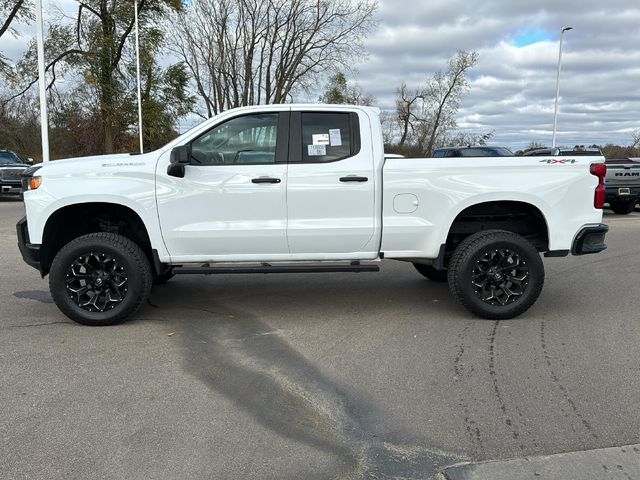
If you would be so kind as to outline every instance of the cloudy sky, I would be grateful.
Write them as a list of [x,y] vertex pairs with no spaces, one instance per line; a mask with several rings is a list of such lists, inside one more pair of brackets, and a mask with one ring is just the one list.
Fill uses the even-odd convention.
[[[560,109],[558,124],[558,143],[566,145],[598,143],[630,143],[629,131],[640,129],[640,1],[634,0],[381,0],[378,15],[378,29],[364,41],[370,56],[357,65],[356,80],[365,93],[374,95],[382,109],[393,107],[395,90],[403,81],[410,87],[416,87],[435,71],[445,68],[447,60],[459,49],[476,50],[481,54],[479,63],[470,74],[471,90],[465,97],[458,121],[460,128],[477,133],[495,130],[494,142],[518,149],[533,141],[550,144],[555,96],[559,33],[562,26],[569,25],[575,29],[565,34]],[[22,36],[15,39],[3,38],[0,48],[9,58],[17,58],[32,34],[30,28],[20,28]],[[59,0],[62,10],[74,11],[77,4],[72,0]],[[43,0],[50,14],[55,0]]]

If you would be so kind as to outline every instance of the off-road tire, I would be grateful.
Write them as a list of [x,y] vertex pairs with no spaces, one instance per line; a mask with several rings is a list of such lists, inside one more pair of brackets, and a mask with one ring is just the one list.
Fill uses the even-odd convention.
[[612,211],[616,214],[621,215],[626,215],[632,213],[635,209],[636,201],[624,201],[620,202],[610,202],[610,207]]
[[[121,323],[131,318],[148,298],[151,290],[153,277],[150,265],[146,255],[136,243],[118,234],[100,232],[88,234],[77,238],[68,243],[58,252],[53,261],[50,269],[49,278],[50,290],[54,301],[60,310],[69,318],[81,324],[91,326],[103,326]],[[120,303],[104,311],[88,311],[76,303],[67,289],[67,276],[74,261],[83,256],[103,253],[110,256],[123,268],[126,275],[127,286],[126,293]]]
[[447,270],[441,270],[437,269],[430,265],[427,265],[415,263],[413,265],[418,272],[428,279],[434,282],[445,283],[448,281],[447,274]]
[[[504,230],[488,230],[476,233],[468,237],[459,244],[451,258],[448,268],[448,281],[450,289],[455,299],[469,311],[481,318],[497,320],[510,319],[522,314],[532,306],[540,295],[544,282],[544,266],[540,255],[532,244],[522,236]],[[497,305],[489,303],[481,298],[482,294],[477,292],[478,287],[474,283],[473,272],[492,251],[514,251],[528,270],[527,281],[522,293],[510,303]]]

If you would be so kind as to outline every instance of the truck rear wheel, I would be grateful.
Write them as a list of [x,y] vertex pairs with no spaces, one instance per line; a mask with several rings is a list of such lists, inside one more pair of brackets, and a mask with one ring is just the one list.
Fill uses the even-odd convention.
[[415,263],[413,264],[417,271],[425,277],[432,281],[442,283],[447,282],[447,271],[437,269],[430,265],[427,265]]
[[631,201],[616,201],[610,202],[610,208],[615,214],[626,215],[631,213],[635,210],[636,200]]
[[538,252],[528,240],[511,232],[499,230],[490,230],[474,234],[466,238],[456,249],[449,264],[448,273],[448,281],[451,292],[459,303],[479,317],[496,320],[513,318],[525,312],[534,304],[541,292],[544,281],[544,265]]
[[54,301],[60,310],[71,319],[83,325],[96,326],[112,325],[123,322],[132,316],[149,297],[153,277],[147,257],[137,244],[122,236],[111,233],[92,233],[72,240],[60,250],[53,260],[50,271],[50,290]]

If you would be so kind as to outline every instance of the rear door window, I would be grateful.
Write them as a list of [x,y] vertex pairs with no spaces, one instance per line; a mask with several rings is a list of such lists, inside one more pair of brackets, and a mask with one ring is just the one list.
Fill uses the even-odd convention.
[[301,120],[302,163],[332,162],[342,160],[357,154],[359,149],[359,127],[356,113],[302,112]]

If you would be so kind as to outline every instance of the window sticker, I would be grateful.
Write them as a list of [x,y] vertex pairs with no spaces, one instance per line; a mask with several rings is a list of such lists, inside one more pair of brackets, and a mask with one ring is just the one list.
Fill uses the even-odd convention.
[[330,145],[330,141],[329,134],[315,134],[313,135],[312,136],[312,144],[315,145],[324,145],[322,146]]
[[316,156],[326,156],[326,145],[308,145],[308,155],[309,157]]
[[330,145],[333,146],[342,146],[341,131],[340,129],[330,129],[329,132]]

